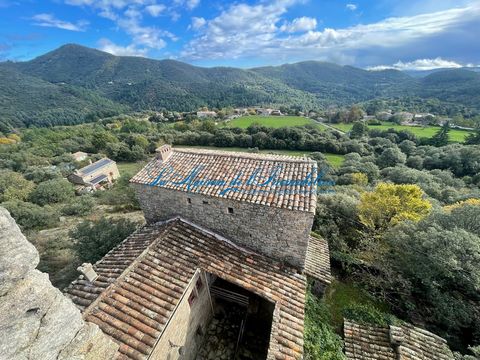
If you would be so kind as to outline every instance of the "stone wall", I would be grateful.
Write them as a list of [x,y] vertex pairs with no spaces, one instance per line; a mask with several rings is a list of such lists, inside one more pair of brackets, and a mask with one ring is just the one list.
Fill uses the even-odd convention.
[[[212,308],[208,291],[208,285],[206,281],[204,272],[198,271],[192,279],[168,324],[161,336],[160,340],[153,350],[151,357],[152,360],[175,360],[179,359],[186,360],[194,360],[199,349],[202,344],[206,328],[213,315]],[[196,284],[200,277],[203,285],[200,290],[196,290]],[[195,295],[195,300],[190,306],[189,302],[189,298],[193,292]],[[198,334],[198,329],[202,330]]]
[[68,298],[64,297],[62,293],[51,284],[47,275],[35,269],[39,261],[39,254],[33,245],[27,241],[14,221],[5,209],[0,208],[0,359],[36,359],[73,359],[77,360],[90,359],[112,359],[119,347],[99,329],[97,325],[84,322],[80,312]]
[[131,184],[135,189],[146,219],[149,223],[168,220],[176,216],[180,216],[215,232],[240,245],[303,269],[304,265],[309,236],[313,222],[314,215],[308,212],[294,211],[215,197],[138,184]]

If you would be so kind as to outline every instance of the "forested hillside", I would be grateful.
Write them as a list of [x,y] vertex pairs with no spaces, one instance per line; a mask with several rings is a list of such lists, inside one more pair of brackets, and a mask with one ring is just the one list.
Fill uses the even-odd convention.
[[30,61],[17,63],[7,62],[0,64],[0,125],[3,129],[34,125],[43,126],[78,123],[96,119],[106,113],[110,114],[140,110],[157,110],[163,108],[179,111],[192,111],[202,106],[215,107],[267,105],[299,106],[305,109],[321,109],[330,106],[341,106],[378,99],[402,99],[406,97],[441,101],[440,111],[447,113],[449,108],[470,107],[479,109],[480,74],[466,70],[449,70],[437,72],[422,78],[415,78],[396,70],[368,71],[352,67],[312,61],[274,67],[265,67],[247,70],[221,67],[203,68],[171,60],[155,60],[137,57],[119,57],[77,45],[65,45],[58,49]]

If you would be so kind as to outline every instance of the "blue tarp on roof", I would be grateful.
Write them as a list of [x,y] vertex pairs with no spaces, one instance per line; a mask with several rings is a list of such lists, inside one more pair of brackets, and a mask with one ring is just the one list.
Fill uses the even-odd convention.
[[79,170],[82,174],[87,175],[88,175],[97,170],[107,165],[114,163],[114,161],[107,158],[103,158],[94,163],[87,166]]

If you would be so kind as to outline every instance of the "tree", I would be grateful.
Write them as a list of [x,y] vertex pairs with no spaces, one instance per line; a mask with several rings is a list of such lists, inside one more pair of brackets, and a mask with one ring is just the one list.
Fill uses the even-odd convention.
[[22,201],[26,200],[35,187],[34,183],[25,179],[21,174],[13,171],[7,170],[2,170],[0,173],[0,202],[17,200]]
[[465,142],[466,145],[479,145],[480,143],[480,129],[478,129],[473,133],[471,133],[466,137]]
[[40,183],[32,193],[30,197],[31,201],[39,205],[44,205],[64,202],[70,199],[75,196],[73,185],[66,180],[67,179],[54,179],[50,180]]
[[353,126],[350,132],[350,136],[353,138],[360,138],[364,136],[368,133],[368,127],[364,122],[360,121],[356,121],[353,125]]
[[478,292],[480,284],[480,228],[477,223],[480,218],[480,206],[465,205],[447,212],[437,211],[418,223],[406,222],[391,230],[385,235],[385,240],[391,249],[387,256],[379,261],[383,275],[383,289],[395,289],[396,304],[408,318],[421,316],[431,330],[445,338],[456,348],[465,348],[480,332],[480,299]]
[[448,144],[449,138],[450,125],[448,121],[442,126],[442,128],[427,142],[431,145],[438,147],[444,146]]
[[106,131],[102,131],[94,134],[93,133],[92,143],[94,147],[95,147],[97,151],[102,150],[106,148],[108,144],[118,142],[118,139],[111,133]]
[[81,261],[86,262],[94,263],[103,257],[109,251],[132,233],[134,232],[138,224],[128,219],[111,219],[103,217],[95,221],[88,220],[78,224],[76,228],[71,231],[69,235],[74,241],[74,248]]
[[429,201],[423,199],[424,194],[420,187],[416,185],[398,185],[386,183],[379,183],[372,192],[366,192],[361,196],[358,210],[360,222],[370,231],[377,232],[381,232],[398,223],[405,220],[418,221],[429,214],[432,205]]
[[393,167],[400,164],[404,164],[406,161],[406,155],[402,152],[396,147],[391,147],[393,148],[388,148],[384,150],[377,160],[377,164],[382,168],[391,167]]
[[59,215],[54,209],[49,206],[42,207],[28,202],[16,201],[9,201],[2,204],[11,214],[17,223],[25,230],[50,228],[56,226],[59,221]]
[[364,113],[362,109],[358,106],[354,106],[356,105],[352,106],[347,115],[347,121],[350,123],[358,121],[362,119],[364,115]]

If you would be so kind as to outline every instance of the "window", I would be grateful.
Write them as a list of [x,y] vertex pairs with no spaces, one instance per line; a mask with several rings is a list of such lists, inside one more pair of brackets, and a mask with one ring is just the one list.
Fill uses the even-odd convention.
[[187,203],[190,204],[192,203],[191,198],[187,198]]
[[228,212],[229,214],[233,214],[234,213],[234,209],[232,207],[228,207]]
[[202,203],[205,204],[209,204],[209,202],[205,200],[203,200]]
[[196,283],[196,288],[199,293],[203,287],[203,283],[201,278],[198,278],[197,282]]
[[194,290],[193,290],[190,295],[188,299],[188,302],[191,307],[195,302],[196,300],[196,295]]

